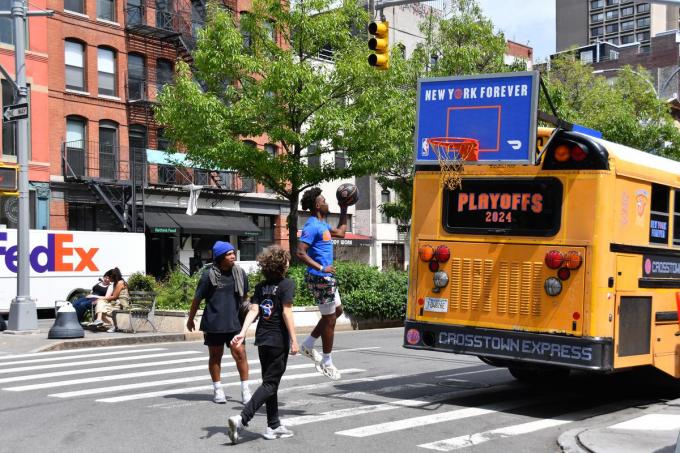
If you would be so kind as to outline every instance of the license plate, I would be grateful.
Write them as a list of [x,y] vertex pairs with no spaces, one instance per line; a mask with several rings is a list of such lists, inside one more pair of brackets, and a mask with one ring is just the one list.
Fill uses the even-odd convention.
[[448,299],[442,298],[438,298],[426,297],[425,299],[424,310],[432,312],[448,312]]

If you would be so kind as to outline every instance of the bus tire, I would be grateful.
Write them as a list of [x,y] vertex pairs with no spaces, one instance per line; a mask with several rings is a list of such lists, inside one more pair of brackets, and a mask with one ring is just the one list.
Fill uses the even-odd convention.
[[560,379],[566,379],[570,373],[570,369],[562,367],[552,366],[547,365],[527,366],[514,365],[507,367],[512,376],[519,381],[534,384],[551,384]]

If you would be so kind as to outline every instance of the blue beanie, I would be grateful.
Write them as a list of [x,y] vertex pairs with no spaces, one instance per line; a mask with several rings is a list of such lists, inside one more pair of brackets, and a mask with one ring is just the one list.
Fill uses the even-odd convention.
[[235,250],[232,244],[228,242],[222,241],[217,241],[213,246],[213,260],[231,251]]

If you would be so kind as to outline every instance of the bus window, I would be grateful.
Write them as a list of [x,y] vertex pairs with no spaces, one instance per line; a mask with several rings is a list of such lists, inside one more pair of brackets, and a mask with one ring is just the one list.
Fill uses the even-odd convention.
[[656,184],[652,184],[650,223],[649,242],[651,243],[668,245],[669,207],[669,197],[670,191],[667,186]]
[[673,245],[680,245],[680,190],[674,190],[674,228],[673,241]]

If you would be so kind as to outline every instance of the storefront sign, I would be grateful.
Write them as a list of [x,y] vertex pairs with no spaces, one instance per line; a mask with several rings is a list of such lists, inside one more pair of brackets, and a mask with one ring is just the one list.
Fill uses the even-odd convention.
[[151,230],[152,233],[161,234],[176,234],[178,229],[175,227],[153,227]]

